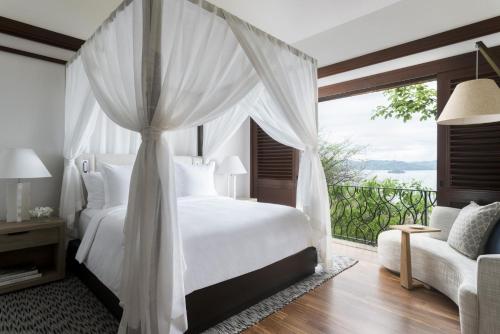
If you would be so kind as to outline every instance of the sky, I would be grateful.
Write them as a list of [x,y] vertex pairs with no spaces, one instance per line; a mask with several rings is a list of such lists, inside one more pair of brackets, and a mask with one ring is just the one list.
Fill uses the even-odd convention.
[[[370,118],[376,106],[381,105],[387,105],[387,100],[381,91],[366,94],[323,102],[319,103],[318,111],[319,115],[319,128],[321,138],[331,142],[340,142],[348,139],[353,144],[365,147],[363,151],[353,159],[366,160],[390,160],[413,161],[423,161],[436,160],[437,152],[437,128],[435,120],[421,121],[414,119],[405,123],[401,120],[387,119],[381,119],[371,120]],[[426,84],[435,88],[437,82],[431,82]]]

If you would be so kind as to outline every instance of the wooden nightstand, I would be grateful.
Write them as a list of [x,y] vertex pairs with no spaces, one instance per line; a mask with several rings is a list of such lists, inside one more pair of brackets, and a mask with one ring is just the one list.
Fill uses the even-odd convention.
[[0,222],[0,268],[7,268],[17,266],[36,266],[42,276],[25,281],[14,283],[0,287],[0,294],[17,290],[61,279],[65,277],[65,225],[63,220],[59,218],[49,218],[45,219],[40,219],[18,223],[12,223]]

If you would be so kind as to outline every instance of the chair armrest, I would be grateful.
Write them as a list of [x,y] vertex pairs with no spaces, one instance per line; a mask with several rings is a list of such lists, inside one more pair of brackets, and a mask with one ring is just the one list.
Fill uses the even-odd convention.
[[479,308],[479,334],[500,334],[500,317],[498,316],[500,313],[500,254],[496,254],[494,255],[483,255],[478,258],[477,285]]
[[478,334],[479,330],[478,307],[477,289],[475,285],[468,283],[464,283],[459,287],[458,306],[459,304],[460,320],[461,334]]

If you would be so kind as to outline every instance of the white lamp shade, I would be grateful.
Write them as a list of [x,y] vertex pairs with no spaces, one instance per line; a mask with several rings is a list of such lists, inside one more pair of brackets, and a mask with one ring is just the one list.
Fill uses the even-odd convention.
[[457,85],[453,93],[450,97],[446,105],[438,119],[437,123],[441,125],[459,125],[478,124],[496,122],[500,121],[500,90],[495,81],[488,79],[478,79],[463,82]]
[[51,177],[51,175],[37,155],[32,149],[14,148],[16,149],[0,149],[0,179],[16,179],[39,178]]
[[218,169],[218,173],[223,174],[237,175],[238,174],[246,174],[247,172],[239,157],[237,156],[229,156],[224,159],[222,163]]

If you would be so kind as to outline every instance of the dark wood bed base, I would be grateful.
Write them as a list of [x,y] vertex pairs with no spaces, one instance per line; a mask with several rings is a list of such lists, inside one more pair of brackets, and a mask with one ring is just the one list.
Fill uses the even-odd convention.
[[[186,333],[198,333],[209,328],[218,323],[302,279],[312,274],[317,264],[317,255],[315,247],[311,247],[266,267],[220,283],[195,291],[186,296],[186,301],[189,329]],[[118,298],[83,265],[78,263],[74,258],[81,240],[72,240],[68,246],[68,268],[74,272],[104,304],[115,317],[119,319],[122,313]]]

